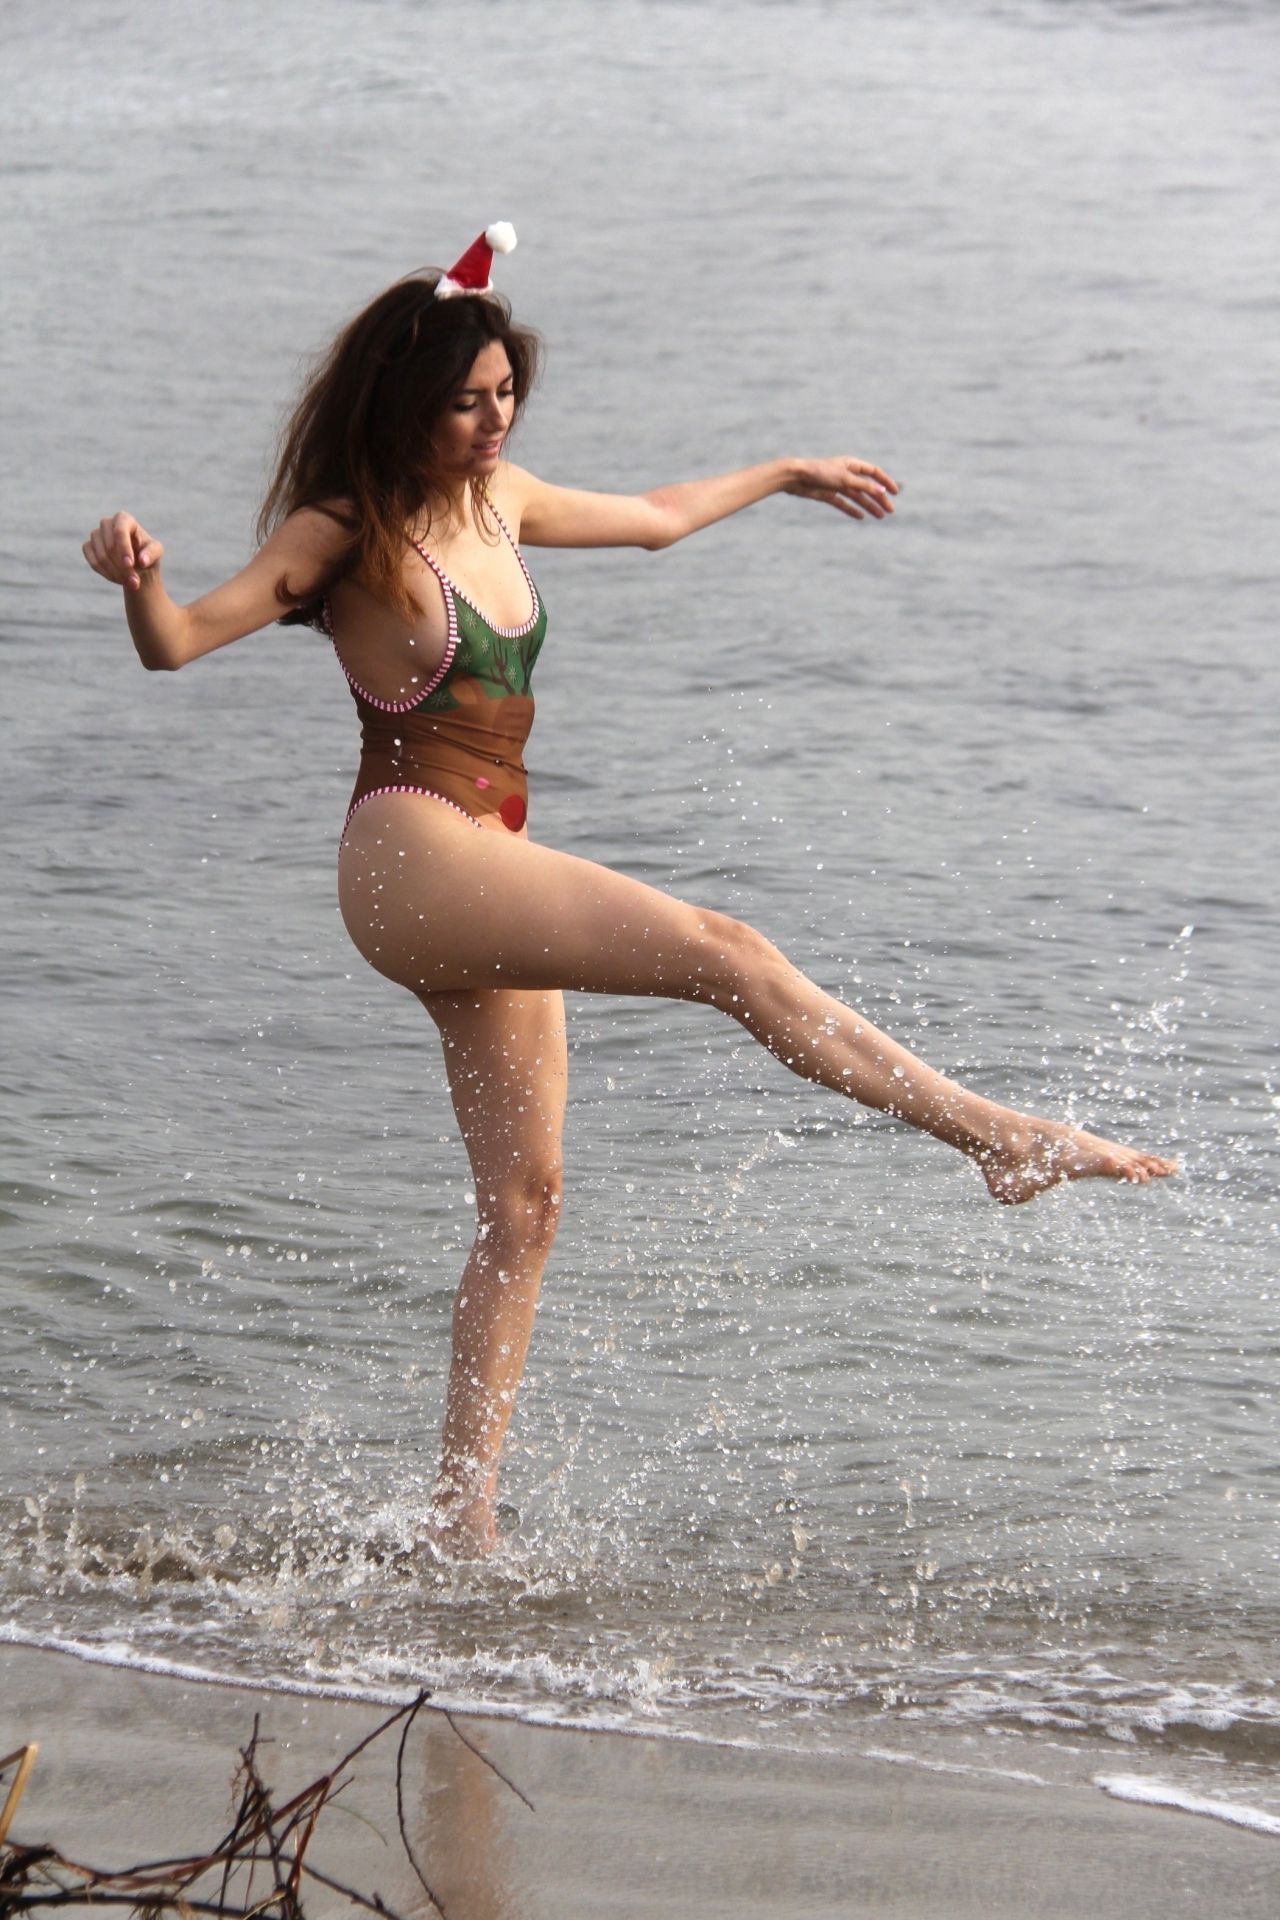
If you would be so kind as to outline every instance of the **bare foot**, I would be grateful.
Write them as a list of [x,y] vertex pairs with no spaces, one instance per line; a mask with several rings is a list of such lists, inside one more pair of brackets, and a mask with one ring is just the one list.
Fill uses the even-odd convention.
[[427,1543],[441,1558],[455,1562],[485,1559],[498,1543],[493,1501],[485,1494],[466,1501],[436,1495],[426,1535]]
[[977,1146],[971,1151],[993,1197],[1005,1205],[1017,1205],[1062,1182],[1098,1176],[1141,1185],[1177,1172],[1178,1162],[1116,1143],[1061,1123],[1017,1115],[995,1144]]

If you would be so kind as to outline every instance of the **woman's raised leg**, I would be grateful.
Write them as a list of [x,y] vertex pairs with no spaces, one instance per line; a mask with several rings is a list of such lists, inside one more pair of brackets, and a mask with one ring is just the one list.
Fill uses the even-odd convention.
[[985,1099],[934,1071],[855,1012],[820,991],[758,931],[718,913],[697,908],[592,863],[517,838],[478,830],[437,803],[402,793],[372,799],[353,817],[340,860],[340,901],[349,932],[372,966],[417,993],[495,985],[661,996],[705,1002],[730,1015],[796,1073],[928,1132],[973,1158],[996,1199],[1019,1202],[1064,1179],[1098,1176],[1143,1183],[1176,1170],[1174,1162],[1051,1121],[1034,1119]]
[[499,1456],[522,1376],[544,1268],[560,1217],[563,1131],[567,1078],[564,1008],[559,992],[480,991],[425,993],[423,1002],[440,1031],[451,1095],[475,1179],[476,1236],[455,1297],[452,1351],[439,1477],[433,1499],[437,1540],[449,1552],[486,1552],[492,1545]]

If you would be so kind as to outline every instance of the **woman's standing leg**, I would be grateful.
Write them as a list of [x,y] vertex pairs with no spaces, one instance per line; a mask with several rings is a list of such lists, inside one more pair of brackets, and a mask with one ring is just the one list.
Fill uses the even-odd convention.
[[567,1090],[567,1059],[563,1000],[559,991],[490,991],[431,993],[420,996],[440,1031],[453,1106],[469,1156],[476,1192],[476,1235],[456,1296],[440,1475],[434,1497],[438,1540],[453,1551],[484,1550],[492,1546],[499,1457],[523,1371],[544,1268],[560,1217],[563,1125]]

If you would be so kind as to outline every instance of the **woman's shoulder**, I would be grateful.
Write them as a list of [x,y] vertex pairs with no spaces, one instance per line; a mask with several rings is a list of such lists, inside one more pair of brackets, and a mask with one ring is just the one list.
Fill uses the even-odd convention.
[[504,459],[489,484],[489,497],[513,538],[518,542],[522,522],[529,503],[539,484],[536,475]]
[[537,476],[530,471],[503,458],[490,484],[490,490],[501,508],[507,501],[517,507],[523,504],[540,484]]
[[359,522],[350,502],[339,497],[296,507],[275,527],[259,553],[256,564],[266,564],[273,572],[277,596],[288,608],[279,618],[282,625],[304,624],[323,632],[328,632],[327,592],[342,571],[359,533]]
[[318,555],[335,555],[349,548],[360,527],[359,517],[351,501],[340,496],[299,506],[281,521],[271,538],[285,540],[288,544]]

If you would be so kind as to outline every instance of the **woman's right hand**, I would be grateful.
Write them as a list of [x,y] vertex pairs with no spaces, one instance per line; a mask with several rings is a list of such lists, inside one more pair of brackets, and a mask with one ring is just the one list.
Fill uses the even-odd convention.
[[102,520],[81,548],[91,569],[128,591],[140,588],[143,574],[156,569],[164,551],[162,544],[147,533],[132,515],[121,512]]

